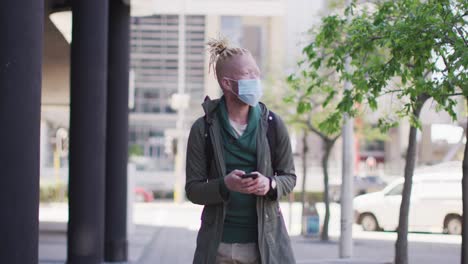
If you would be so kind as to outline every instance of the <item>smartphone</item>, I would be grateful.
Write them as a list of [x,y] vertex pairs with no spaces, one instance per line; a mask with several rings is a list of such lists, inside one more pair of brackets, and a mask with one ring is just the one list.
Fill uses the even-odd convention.
[[258,176],[258,174],[252,173],[249,173],[239,176],[244,179],[249,178],[256,179]]

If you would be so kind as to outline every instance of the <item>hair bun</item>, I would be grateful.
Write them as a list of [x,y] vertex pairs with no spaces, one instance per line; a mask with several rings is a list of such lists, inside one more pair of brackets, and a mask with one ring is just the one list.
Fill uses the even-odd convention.
[[208,46],[207,50],[209,53],[209,72],[213,67],[213,70],[216,74],[216,66],[220,61],[224,61],[229,58],[235,55],[251,53],[247,50],[239,47],[231,46],[229,42],[228,38],[220,34],[217,38],[210,38],[206,45]]
[[222,54],[224,52],[229,48],[229,41],[226,37],[219,35],[219,37],[217,38],[210,38],[208,42],[207,43],[208,47],[208,51],[210,55],[209,62],[209,72],[212,67],[215,72],[215,66],[218,56]]
[[212,38],[207,42],[208,48],[208,53],[209,51],[210,55],[214,55],[216,56],[220,54],[226,50],[229,46],[229,41],[226,37],[220,36],[217,38]]

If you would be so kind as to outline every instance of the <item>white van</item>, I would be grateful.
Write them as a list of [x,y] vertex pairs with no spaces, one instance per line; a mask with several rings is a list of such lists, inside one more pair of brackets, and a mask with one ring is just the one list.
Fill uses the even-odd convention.
[[[409,231],[428,232],[442,232],[460,235],[462,230],[462,195],[461,174],[452,176],[442,175],[434,175],[414,176],[410,203],[409,226]],[[369,231],[384,230],[392,231],[397,229],[399,218],[399,213],[404,181],[404,177],[394,181],[381,191],[376,192],[359,196],[354,199],[355,218],[355,222],[363,226],[363,230]]]

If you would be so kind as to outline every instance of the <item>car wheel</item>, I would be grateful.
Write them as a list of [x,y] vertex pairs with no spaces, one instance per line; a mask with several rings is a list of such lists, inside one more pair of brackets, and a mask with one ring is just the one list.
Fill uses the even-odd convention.
[[377,221],[375,217],[371,214],[364,214],[361,216],[361,220],[360,222],[362,227],[364,231],[375,231],[379,230],[378,222]]
[[459,235],[461,235],[462,231],[462,222],[461,217],[457,216],[453,216],[448,219],[447,218],[446,226],[446,230],[448,234]]

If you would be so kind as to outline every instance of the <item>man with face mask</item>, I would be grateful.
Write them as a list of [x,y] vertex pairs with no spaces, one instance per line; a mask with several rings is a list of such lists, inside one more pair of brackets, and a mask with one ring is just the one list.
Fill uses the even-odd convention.
[[[292,191],[296,182],[292,153],[287,129],[280,118],[273,114],[259,101],[263,93],[258,66],[248,50],[235,47],[229,47],[225,39],[214,39],[209,42],[210,64],[214,70],[224,96],[216,100],[206,100],[203,105],[205,116],[198,119],[191,128],[187,149],[186,184],[185,188],[188,199],[194,203],[204,205],[201,227],[197,239],[197,246],[193,263],[219,264],[238,263],[287,264],[295,262],[289,239],[279,205],[279,199]],[[266,135],[269,129],[274,129],[274,142],[270,142]],[[274,126],[268,126],[274,121]]]

